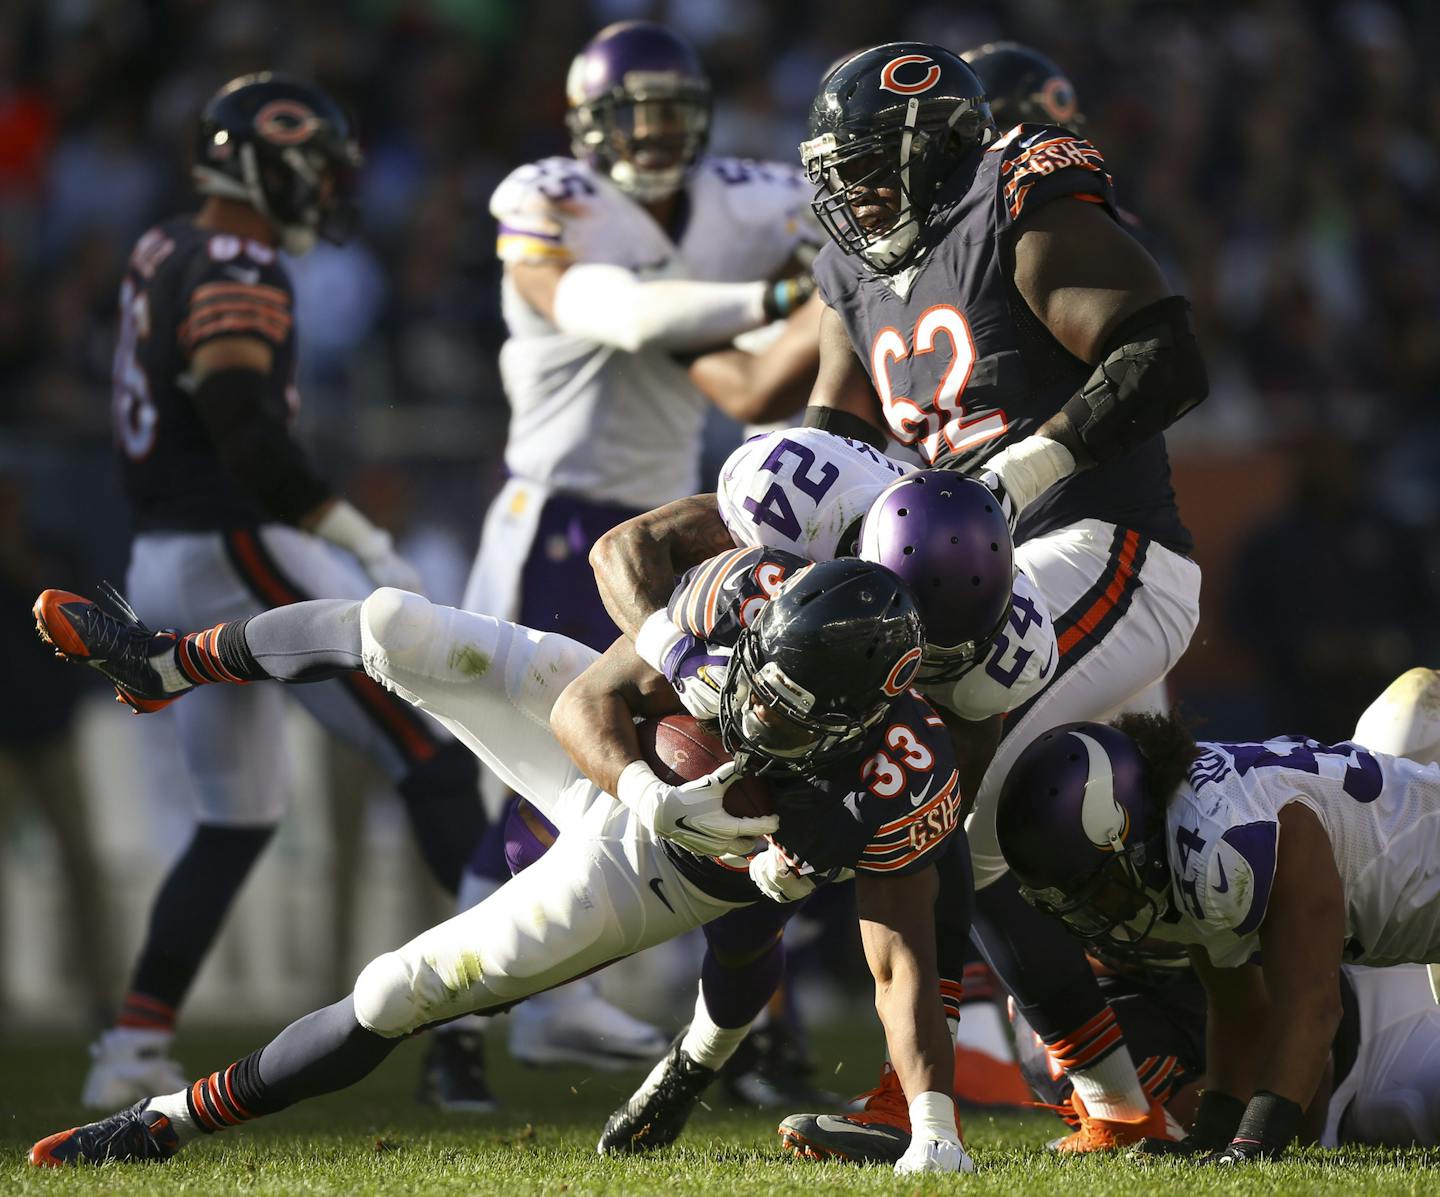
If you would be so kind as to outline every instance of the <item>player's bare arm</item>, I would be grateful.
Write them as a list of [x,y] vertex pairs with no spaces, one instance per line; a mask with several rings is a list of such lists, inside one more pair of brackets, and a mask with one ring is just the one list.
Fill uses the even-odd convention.
[[1264,977],[1273,1007],[1286,1013],[1273,1021],[1265,1040],[1255,1086],[1304,1107],[1310,1103],[1323,1076],[1342,1013],[1339,972],[1345,937],[1344,895],[1328,837],[1315,813],[1296,801],[1283,808],[1279,815],[1280,833],[1270,899],[1260,933]]
[[817,376],[807,406],[805,420],[807,426],[816,427],[868,443],[882,451],[886,446],[887,438],[881,404],[862,363],[856,354],[848,333],[839,315],[827,305],[819,318],[819,363]]
[[1063,445],[1080,469],[1123,454],[1164,429],[1205,397],[1209,389],[1204,364],[1189,323],[1188,304],[1171,290],[1151,256],[1097,204],[1061,199],[1040,207],[1018,226],[1013,248],[1013,283],[1026,304],[1064,348],[1097,369],[1079,393],[1039,429],[1037,435]]
[[1191,962],[1205,987],[1207,998],[1206,1049],[1206,1089],[1224,1093],[1243,1102],[1248,1100],[1255,1086],[1255,1066],[1257,1041],[1264,1033],[1269,1021],[1270,1001],[1261,970],[1253,964],[1229,969],[1218,968],[1211,963],[1203,948],[1193,946],[1189,951]]
[[875,982],[875,1006],[885,1031],[890,1056],[909,1102],[926,1093],[949,1093],[954,1074],[953,1049],[938,994],[939,978],[936,960],[933,906],[938,887],[936,870],[932,866],[898,878],[859,872],[856,878],[856,899],[863,948]]
[[557,700],[551,714],[551,728],[561,745],[586,775],[608,794],[615,794],[620,775],[629,764],[642,758],[634,720],[638,716],[676,714],[684,709],[668,682],[636,655],[631,639],[623,636],[568,685]]
[[735,545],[720,515],[714,493],[684,497],[626,521],[603,535],[592,548],[589,557],[603,603],[613,622],[633,640],[650,614],[667,606],[677,578],[692,567]]
[[754,424],[784,420],[803,407],[814,385],[818,364],[818,330],[825,304],[817,297],[812,297],[789,319],[779,337],[758,354],[730,348],[703,355],[689,365],[691,381],[721,410],[739,423]]

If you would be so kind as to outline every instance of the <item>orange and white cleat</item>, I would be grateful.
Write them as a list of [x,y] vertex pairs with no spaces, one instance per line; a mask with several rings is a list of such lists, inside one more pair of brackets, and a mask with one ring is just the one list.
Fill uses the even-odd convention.
[[1080,1124],[1077,1130],[1050,1143],[1050,1148],[1058,1152],[1076,1154],[1112,1151],[1134,1145],[1147,1138],[1178,1140],[1184,1137],[1185,1131],[1168,1112],[1163,1104],[1153,1101],[1145,1116],[1134,1120],[1115,1120],[1098,1118],[1090,1114],[1078,1094],[1071,1093],[1071,1105]]
[[853,1112],[832,1114],[794,1114],[784,1119],[777,1129],[784,1149],[804,1158],[816,1160],[835,1159],[858,1163],[896,1163],[910,1146],[911,1132],[908,1105],[897,1074],[887,1062],[878,1086],[855,1099]]
[[953,1092],[956,1102],[964,1108],[996,1110],[1027,1108],[1033,1104],[1034,1098],[1018,1064],[1014,1059],[999,1058],[977,1048],[957,1044],[955,1050],[955,1068],[953,1082]]
[[175,631],[150,632],[119,593],[108,586],[103,588],[103,596],[117,609],[114,615],[93,601],[67,591],[48,589],[41,593],[32,608],[39,634],[62,659],[89,665],[105,675],[115,686],[118,700],[130,706],[137,714],[161,710],[191,687],[167,688],[153,659],[172,650],[179,636]]

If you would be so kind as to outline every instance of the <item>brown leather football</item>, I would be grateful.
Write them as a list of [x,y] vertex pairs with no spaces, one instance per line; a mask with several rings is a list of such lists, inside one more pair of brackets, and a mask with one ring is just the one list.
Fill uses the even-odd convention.
[[[717,737],[706,732],[695,718],[688,715],[673,715],[658,719],[648,719],[637,728],[643,757],[661,779],[673,785],[703,777],[731,758]],[[765,816],[775,811],[767,788],[759,778],[744,777],[730,786],[725,796],[724,808],[727,812],[738,817]]]

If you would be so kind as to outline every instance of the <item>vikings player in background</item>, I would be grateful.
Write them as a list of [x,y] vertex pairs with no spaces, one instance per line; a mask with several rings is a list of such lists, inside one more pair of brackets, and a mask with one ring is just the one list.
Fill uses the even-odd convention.
[[[504,268],[501,305],[508,330],[499,367],[512,414],[504,457],[509,479],[489,508],[463,606],[604,648],[618,635],[599,599],[586,557],[597,536],[624,519],[697,489],[701,438],[709,403],[686,376],[686,360],[791,313],[814,289],[805,262],[820,239],[795,167],[706,155],[711,113],[711,86],[693,49],[674,32],[648,21],[626,21],[598,32],[573,61],[565,88],[573,156],[548,158],[516,168],[490,199]],[[512,1018],[510,1054],[531,1063],[575,1062],[610,1068],[650,1058],[665,1047],[662,1034],[601,1001],[592,981],[527,1002]],[[542,817],[513,803],[479,850],[463,885],[461,908],[483,898],[509,877],[509,864],[537,854],[554,835]],[[462,1050],[435,1057],[427,1096],[444,1108],[490,1108],[479,1031],[472,1020],[442,1030]]]

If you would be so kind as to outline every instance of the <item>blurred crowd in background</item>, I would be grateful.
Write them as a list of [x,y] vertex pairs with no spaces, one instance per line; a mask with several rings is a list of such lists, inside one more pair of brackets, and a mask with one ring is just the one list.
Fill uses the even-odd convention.
[[[506,409],[494,358],[503,337],[489,193],[515,164],[565,151],[563,79],[571,55],[605,22],[637,15],[670,22],[698,46],[716,87],[713,151],[794,161],[815,84],[832,60],[865,44],[915,37],[959,50],[1003,36],[1042,48],[1072,74],[1092,138],[1176,288],[1190,296],[1211,370],[1212,398],[1170,435],[1179,496],[1205,571],[1204,620],[1172,691],[1215,737],[1294,731],[1343,739],[1360,709],[1402,668],[1435,660],[1440,561],[1440,125],[1440,6],[1429,0],[792,0],[74,0],[9,0],[0,10],[0,635],[12,677],[0,693],[1,828],[27,783],[38,799],[56,788],[64,754],[46,748],[67,730],[77,694],[104,695],[97,679],[52,665],[28,632],[28,603],[43,584],[91,589],[97,577],[122,578],[128,534],[109,442],[110,377],[118,280],[132,242],[152,221],[192,206],[187,167],[195,113],[217,86],[235,74],[269,66],[316,79],[356,113],[366,153],[361,236],[295,262],[304,439],[335,479],[400,534],[440,600],[457,599],[487,501],[501,480]],[[711,433],[715,460],[741,435],[717,416]]]

